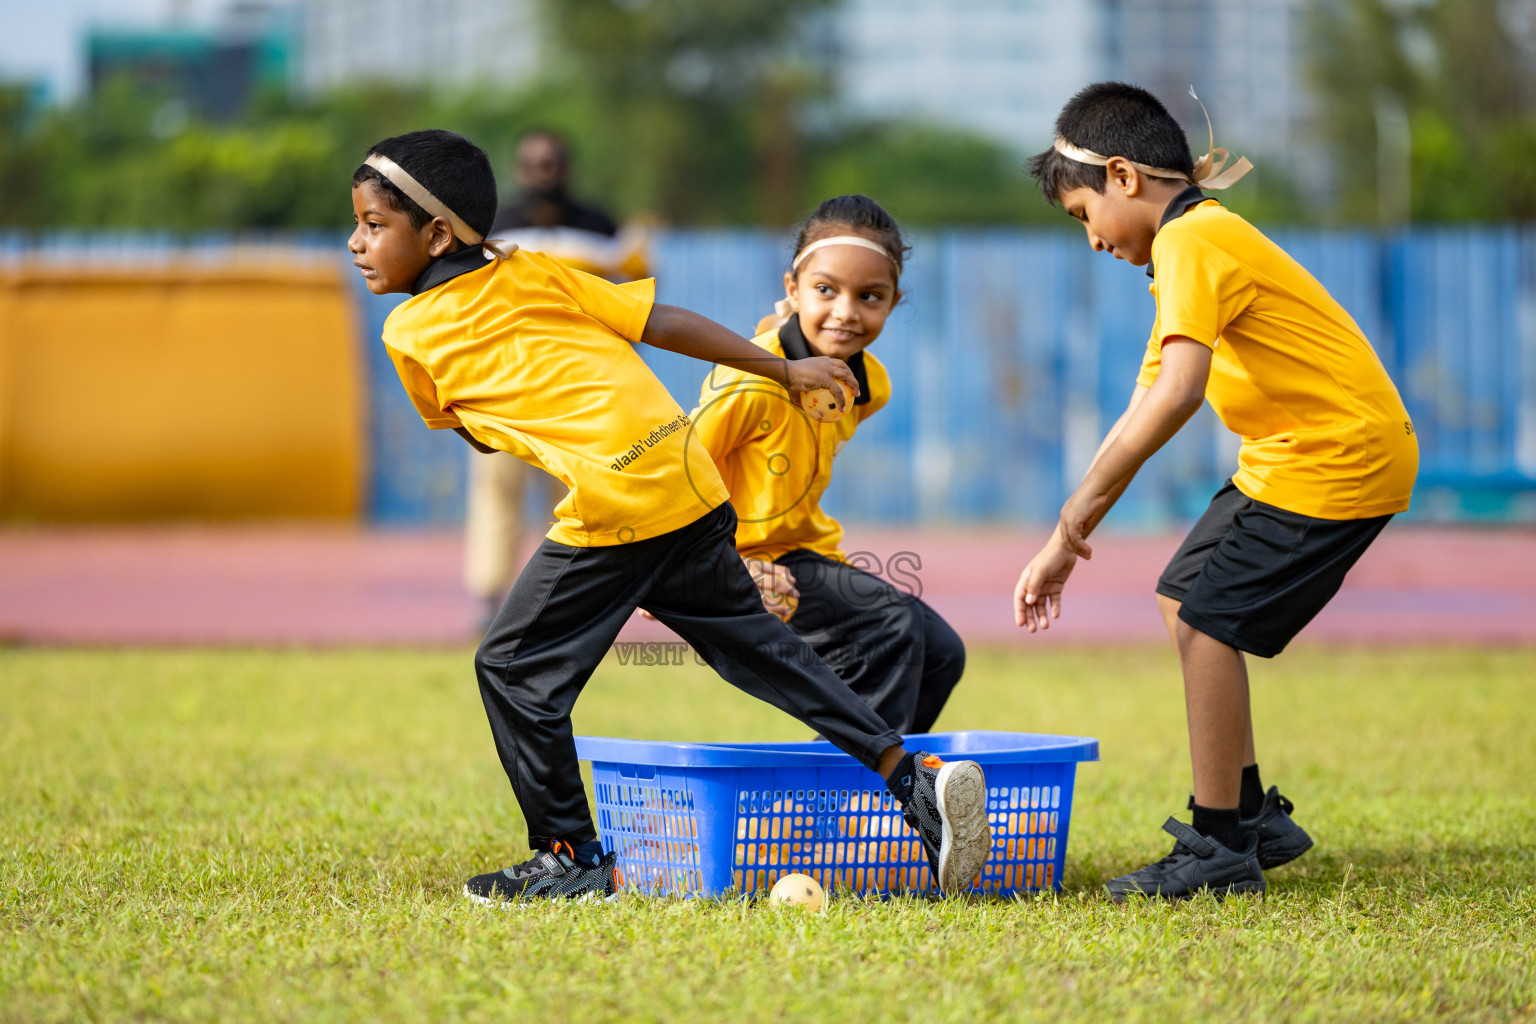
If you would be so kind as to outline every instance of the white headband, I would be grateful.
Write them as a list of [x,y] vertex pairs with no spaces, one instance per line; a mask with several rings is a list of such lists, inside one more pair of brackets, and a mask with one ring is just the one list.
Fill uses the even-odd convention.
[[885,247],[865,237],[852,235],[842,235],[825,238],[812,243],[801,250],[792,263],[791,272],[796,272],[809,254],[821,248],[834,245],[851,245],[866,248],[880,253],[895,265],[896,261]]
[[371,154],[365,159],[365,164],[375,169],[430,215],[447,220],[455,237],[470,245],[483,245],[487,259],[505,259],[517,246],[506,249],[497,240],[486,240],[483,235],[475,231],[455,213],[396,162],[380,154]]
[[[1241,157],[1229,168],[1224,167],[1230,156],[1228,149],[1214,147],[1214,136],[1208,112],[1191,87],[1190,94],[1201,106],[1207,120],[1209,140],[1208,153],[1195,162],[1192,173],[1151,166],[1126,159],[1142,173],[1152,177],[1184,181],[1203,189],[1222,190],[1235,183],[1254,168],[1246,157]],[[1058,136],[1052,146],[1056,151],[1076,162],[1105,167],[1110,158],[1076,146]]]
[[[808,255],[820,248],[835,245],[850,245],[869,249],[880,253],[890,260],[899,274],[900,268],[895,259],[885,247],[865,237],[852,235],[843,235],[825,238],[812,243],[803,248],[792,262],[791,273],[795,273]],[[795,314],[796,308],[787,296],[775,302],[775,311],[782,321]]]

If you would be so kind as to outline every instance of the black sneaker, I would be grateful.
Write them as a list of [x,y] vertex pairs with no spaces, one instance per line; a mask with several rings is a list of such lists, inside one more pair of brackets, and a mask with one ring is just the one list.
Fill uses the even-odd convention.
[[[1286,864],[1298,858],[1313,846],[1313,841],[1307,833],[1288,816],[1294,809],[1292,802],[1279,793],[1277,786],[1270,786],[1259,812],[1255,817],[1240,819],[1240,825],[1244,830],[1257,832],[1259,842],[1257,856],[1260,867],[1266,870]],[[1191,794],[1187,807],[1193,812],[1195,801]]]
[[1261,868],[1266,870],[1286,864],[1298,858],[1314,845],[1310,835],[1289,817],[1294,808],[1291,801],[1279,793],[1277,786],[1271,786],[1265,796],[1260,812],[1254,818],[1241,819],[1241,828],[1258,832],[1257,860]]
[[968,889],[979,874],[990,853],[991,833],[987,812],[987,793],[985,779],[980,765],[972,761],[946,762],[934,755],[918,752],[911,755],[912,795],[903,808],[903,817],[921,839],[931,867],[933,881],[942,893],[951,894]]
[[568,846],[557,840],[552,849],[539,851],[529,860],[494,873],[475,876],[465,884],[464,895],[479,904],[503,907],[546,899],[565,899],[578,902],[609,901],[616,899],[623,879],[616,866],[617,855],[614,851],[604,855],[596,866],[586,869],[575,862]]
[[1219,898],[1234,893],[1265,892],[1266,883],[1256,858],[1257,836],[1250,833],[1246,850],[1235,851],[1212,839],[1201,835],[1188,825],[1170,817],[1162,828],[1177,840],[1173,851],[1161,860],[1130,874],[1113,879],[1105,885],[1113,900],[1120,901],[1138,895],[1177,899],[1189,898],[1201,891],[1208,891]]

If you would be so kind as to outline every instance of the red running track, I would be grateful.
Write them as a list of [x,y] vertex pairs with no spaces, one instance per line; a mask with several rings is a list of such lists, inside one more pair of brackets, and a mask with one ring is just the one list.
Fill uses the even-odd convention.
[[[342,526],[186,526],[0,529],[0,643],[52,645],[463,645],[472,642],[478,608],[459,588],[461,544],[456,533],[371,531]],[[1096,536],[1094,560],[1080,564],[1066,594],[1063,617],[1046,635],[1026,636],[1012,625],[1010,592],[1044,533],[991,529],[939,530],[851,530],[847,550],[871,553],[883,569],[896,553],[910,552],[903,573],[920,581],[923,596],[973,645],[1085,645],[1157,642],[1165,637],[1151,592],[1156,578],[1179,536]],[[1473,531],[1395,525],[1369,551],[1333,602],[1302,635],[1301,642],[1536,644],[1536,529]],[[670,637],[663,627],[636,619],[624,632],[634,639]]]

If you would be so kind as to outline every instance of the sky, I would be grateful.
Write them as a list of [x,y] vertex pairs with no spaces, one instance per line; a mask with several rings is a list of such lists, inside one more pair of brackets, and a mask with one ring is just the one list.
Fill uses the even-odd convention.
[[174,21],[205,22],[227,6],[227,0],[0,0],[0,80],[42,82],[51,101],[67,102],[80,93],[85,84],[84,34],[93,25],[146,25]]

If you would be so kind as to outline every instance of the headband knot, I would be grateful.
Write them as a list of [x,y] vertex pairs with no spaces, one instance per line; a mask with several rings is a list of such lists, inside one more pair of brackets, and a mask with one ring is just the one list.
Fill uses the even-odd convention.
[[[1254,168],[1246,157],[1239,157],[1231,167],[1226,166],[1231,154],[1227,148],[1214,146],[1214,135],[1208,111],[1191,86],[1189,93],[1200,105],[1208,124],[1208,152],[1196,161],[1191,173],[1144,164],[1121,157],[1141,172],[1151,177],[1183,181],[1203,189],[1220,190],[1232,186]],[[1056,151],[1076,162],[1105,167],[1111,158],[1072,144],[1059,135],[1052,145]]]

